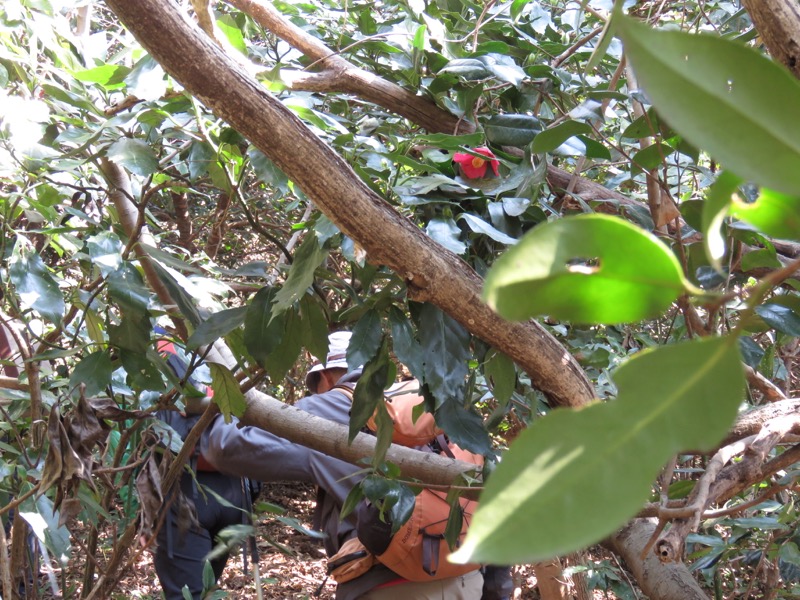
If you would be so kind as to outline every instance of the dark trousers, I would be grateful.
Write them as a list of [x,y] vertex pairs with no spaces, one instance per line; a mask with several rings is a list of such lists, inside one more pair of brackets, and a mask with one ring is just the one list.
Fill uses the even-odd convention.
[[[182,588],[187,585],[194,600],[201,600],[203,591],[203,573],[205,558],[215,545],[215,537],[226,526],[242,523],[244,514],[241,509],[250,506],[244,496],[241,479],[230,477],[214,472],[197,472],[197,485],[189,474],[182,476],[181,487],[184,495],[194,501],[199,527],[192,527],[184,531],[179,531],[177,502],[172,502],[157,536],[158,543],[155,554],[155,566],[158,577],[167,600],[183,600]],[[221,576],[229,555],[225,554],[210,561],[214,572],[215,580]],[[203,487],[210,488],[233,506],[226,506],[217,501],[211,494],[203,492]]]

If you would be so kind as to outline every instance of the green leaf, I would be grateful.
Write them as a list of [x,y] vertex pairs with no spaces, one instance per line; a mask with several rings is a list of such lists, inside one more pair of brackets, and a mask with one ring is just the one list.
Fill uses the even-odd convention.
[[114,346],[134,352],[145,353],[149,345],[152,327],[149,319],[147,315],[135,313],[137,314],[124,314],[120,324],[110,324],[108,327],[109,339],[109,343]]
[[375,409],[375,422],[377,426],[377,430],[376,435],[377,439],[371,462],[372,466],[377,469],[384,462],[386,453],[392,442],[394,427],[394,422],[388,412],[385,403],[379,400],[376,404]]
[[415,143],[429,145],[442,149],[454,151],[458,151],[463,147],[472,147],[480,145],[483,141],[483,135],[478,133],[459,135],[452,135],[440,133],[415,136]]
[[119,355],[123,366],[128,376],[128,384],[136,390],[151,390],[160,392],[164,390],[165,386],[160,372],[151,357],[140,351],[132,351],[125,349],[121,349]]
[[129,94],[143,101],[152,101],[157,100],[163,96],[167,90],[167,83],[164,70],[156,60],[148,54],[145,54],[135,65],[125,81],[128,87]]
[[632,122],[622,133],[620,137],[624,138],[639,139],[655,136],[659,129],[659,124],[657,114],[652,108]]
[[473,232],[485,235],[495,241],[507,245],[512,245],[516,244],[518,240],[504,233],[482,219],[470,213],[464,212],[459,215],[460,219],[464,220]]
[[439,71],[439,75],[449,73],[456,75],[464,80],[471,81],[483,79],[491,77],[492,73],[482,61],[475,59],[453,59],[446,66]]
[[732,197],[741,182],[738,177],[726,171],[721,174],[708,190],[706,200],[703,204],[702,217],[702,230],[706,255],[710,263],[717,272],[722,272],[721,260],[725,253],[725,239],[722,232],[724,220],[727,215]]
[[119,65],[105,64],[98,67],[75,72],[71,75],[79,81],[95,83],[107,88],[116,87],[123,82],[130,72],[130,68],[125,66]]
[[783,266],[777,256],[777,252],[774,246],[748,251],[741,256],[741,270],[746,273],[752,270],[761,268],[774,269],[778,269]]
[[789,307],[778,304],[769,303],[755,307],[755,312],[771,327],[780,332],[791,336],[800,337],[800,316]]
[[484,427],[482,418],[476,413],[462,406],[460,399],[452,398],[439,405],[435,412],[436,423],[445,431],[450,440],[462,448],[477,454],[484,455],[491,452],[491,442],[488,433]]
[[413,328],[409,319],[401,310],[394,306],[390,308],[388,317],[391,328],[392,342],[392,349],[398,360],[410,370],[413,376],[420,380],[424,380],[424,375],[421,349],[418,342],[415,338]]
[[428,223],[426,227],[426,233],[435,241],[455,254],[460,255],[466,251],[467,245],[459,239],[461,235],[461,231],[453,219],[449,217],[433,217]]
[[248,149],[247,153],[258,179],[265,183],[276,187],[284,193],[288,193],[289,189],[288,182],[288,178],[282,170],[278,167],[262,152],[252,145]]
[[450,398],[460,398],[467,373],[470,354],[469,345],[471,337],[468,331],[451,317],[433,305],[426,302],[420,306],[418,334],[424,363],[424,381],[438,401],[436,406]]
[[193,298],[187,293],[185,289],[179,282],[177,277],[184,277],[178,273],[173,272],[168,268],[164,266],[157,260],[153,260],[151,263],[159,278],[167,289],[170,296],[179,308],[181,314],[190,322],[193,327],[197,327],[200,323],[201,319]]
[[122,258],[121,253],[123,249],[122,243],[116,234],[106,231],[94,236],[89,237],[86,242],[87,250],[93,264],[98,266],[103,276],[107,276],[112,272],[118,269],[122,263]]
[[635,321],[659,315],[684,292],[686,285],[680,265],[670,250],[652,235],[621,219],[609,216],[593,214],[565,218],[538,226],[525,235],[521,241],[497,260],[487,275],[483,298],[505,318],[519,320],[541,315],[583,323],[615,323]]
[[682,137],[707,151],[727,169],[746,179],[787,194],[800,195],[800,135],[800,83],[784,68],[755,50],[735,41],[708,34],[690,34],[677,31],[658,31],[617,13],[614,17],[628,57],[643,87],[659,112]]
[[730,212],[734,216],[748,222],[770,237],[791,240],[800,240],[800,195],[790,196],[767,189],[761,189],[760,194],[755,203],[749,204],[737,199],[733,202]]
[[216,162],[216,155],[212,146],[206,142],[193,142],[187,158],[189,170],[189,177],[191,181],[195,181],[204,175],[209,171],[209,167],[212,162]]
[[158,161],[150,146],[141,140],[123,137],[116,142],[110,145],[106,150],[106,154],[108,159],[122,166],[133,173],[145,177],[155,173],[158,169]]
[[232,330],[237,328],[244,322],[249,309],[248,307],[237,307],[235,308],[223,310],[213,314],[208,318],[200,323],[196,329],[189,338],[186,345],[188,349],[196,349],[201,346],[209,344],[220,338],[224,337]]
[[95,396],[104,391],[111,382],[111,376],[113,371],[113,367],[111,359],[107,350],[101,350],[92,353],[84,357],[75,367],[70,377],[70,388],[75,389],[82,383],[86,385],[85,394],[88,397]]
[[505,406],[509,401],[514,391],[516,383],[516,371],[513,361],[503,353],[493,349],[488,355],[484,365],[484,374],[491,387],[494,397],[501,406]]
[[380,315],[375,309],[370,309],[357,321],[352,330],[352,336],[347,349],[347,359],[348,367],[354,369],[365,364],[374,358],[381,347],[382,341],[382,328]]
[[328,349],[328,320],[320,302],[314,294],[307,294],[300,300],[300,315],[304,325],[303,330],[304,336],[301,344],[314,356],[326,356]]
[[372,475],[365,478],[362,484],[364,496],[381,509],[381,515],[388,511],[387,519],[392,522],[392,534],[396,533],[399,529],[411,516],[414,509],[416,496],[409,487],[399,482]]
[[66,526],[59,524],[60,519],[58,510],[56,510],[52,500],[45,495],[40,495],[26,500],[20,507],[19,515],[28,523],[36,536],[47,548],[52,556],[56,558],[59,564],[65,564],[71,555],[70,533]]
[[289,308],[292,304],[303,296],[314,281],[314,272],[327,256],[327,251],[320,247],[315,235],[307,235],[295,254],[293,262],[285,283],[276,295],[273,310],[275,314],[279,314]]
[[210,369],[212,378],[212,388],[214,391],[213,400],[219,407],[224,417],[226,423],[231,423],[231,415],[238,417],[242,416],[247,408],[247,404],[244,396],[233,374],[226,366],[209,362],[208,365]]
[[496,114],[484,122],[484,129],[487,140],[493,144],[523,147],[530,143],[542,130],[542,123],[535,117],[523,114]]
[[126,262],[107,277],[110,297],[118,303],[123,312],[140,315],[147,314],[150,298],[150,291],[145,285],[140,273],[131,264]]
[[349,430],[350,443],[366,424],[369,418],[374,414],[377,404],[383,400],[384,391],[387,386],[389,369],[388,340],[383,338],[378,354],[364,366],[362,374],[357,383],[353,397]]
[[660,166],[664,161],[666,157],[673,153],[674,150],[668,145],[661,143],[654,143],[635,153],[631,159],[634,166],[642,171],[650,171]]
[[488,481],[464,544],[453,558],[458,562],[488,562],[499,564],[533,562],[572,552],[596,542],[613,532],[636,513],[649,496],[652,483],[665,462],[675,454],[687,449],[710,450],[723,438],[735,417],[744,395],[745,385],[736,338],[712,338],[642,351],[617,370],[614,379],[620,391],[617,400],[591,405],[580,410],[558,409],[537,420],[517,438]]
[[243,35],[241,30],[232,17],[227,14],[223,14],[216,22],[217,26],[226,38],[233,48],[245,55],[247,54],[247,49]]
[[60,324],[65,310],[65,303],[58,285],[49,270],[35,250],[22,238],[17,239],[9,264],[9,276],[16,289],[22,307],[34,310],[46,319],[55,324]]
[[285,314],[273,315],[273,302],[278,290],[270,285],[260,289],[249,303],[244,322],[244,342],[247,350],[256,361],[263,365],[266,360],[279,346],[283,337],[286,323]]
[[579,134],[591,134],[594,130],[586,123],[569,120],[541,132],[532,143],[531,151],[535,153],[541,153],[552,152],[558,148],[569,139]]
[[297,310],[291,309],[276,317],[286,321],[278,346],[264,359],[263,364],[273,382],[280,382],[295,362],[300,354],[304,337],[304,325]]

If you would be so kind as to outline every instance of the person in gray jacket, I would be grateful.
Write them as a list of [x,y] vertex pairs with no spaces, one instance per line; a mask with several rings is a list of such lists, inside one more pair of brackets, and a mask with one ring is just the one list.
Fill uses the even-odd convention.
[[[236,422],[226,424],[219,415],[204,436],[201,449],[206,459],[222,472],[262,481],[301,481],[315,484],[319,488],[314,516],[314,528],[325,533],[325,546],[328,556],[333,556],[344,542],[356,535],[356,515],[352,514],[340,521],[340,511],[349,492],[361,478],[352,476],[360,469],[353,465],[291,442],[255,427],[239,427]],[[337,600],[387,600],[395,598],[406,600],[477,600],[481,598],[483,576],[477,570],[464,576],[432,582],[418,583],[402,579],[383,565],[378,565],[360,577],[339,585],[336,596]],[[356,382],[362,373],[360,369],[348,371],[346,355],[351,333],[339,332],[329,335],[329,353],[324,364],[316,363],[306,376],[307,387],[314,394],[299,401],[295,406],[312,414],[343,424],[349,424],[351,401],[347,395],[333,388],[339,384]]]

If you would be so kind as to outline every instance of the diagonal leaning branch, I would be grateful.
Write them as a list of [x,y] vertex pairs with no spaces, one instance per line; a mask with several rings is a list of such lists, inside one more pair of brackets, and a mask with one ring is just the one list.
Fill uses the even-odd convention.
[[157,61],[191,93],[199,98],[258,147],[290,177],[340,229],[366,249],[370,262],[387,266],[403,277],[414,299],[432,303],[460,322],[465,328],[491,345],[502,350],[529,374],[534,384],[559,405],[579,406],[593,399],[593,390],[579,365],[549,332],[534,322],[512,323],[501,318],[480,299],[482,280],[464,261],[444,249],[396,212],[385,200],[373,192],[361,181],[348,164],[315,135],[294,115],[210,40],[171,3],[157,0],[144,0],[133,3],[120,0],[108,0],[108,4]]

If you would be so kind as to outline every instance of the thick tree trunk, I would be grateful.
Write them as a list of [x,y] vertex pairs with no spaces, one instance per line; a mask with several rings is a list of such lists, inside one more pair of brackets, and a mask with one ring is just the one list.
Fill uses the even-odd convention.
[[796,77],[800,78],[800,5],[794,0],[743,0],[742,4],[750,15],[762,39],[773,58],[788,67]]

